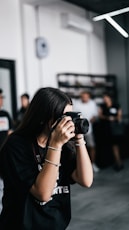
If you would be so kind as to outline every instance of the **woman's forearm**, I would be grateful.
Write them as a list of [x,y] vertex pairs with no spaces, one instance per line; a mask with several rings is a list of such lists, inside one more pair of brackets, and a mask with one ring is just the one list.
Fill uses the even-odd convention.
[[77,159],[77,165],[76,169],[73,173],[72,176],[75,181],[83,186],[90,187],[92,185],[93,179],[93,171],[91,161],[89,157],[88,150],[87,152],[86,146],[84,140],[84,139],[79,140],[81,141],[77,141],[76,151]]
[[58,149],[57,150],[57,151],[52,149],[48,149],[43,167],[38,175],[34,185],[33,185],[31,189],[31,193],[38,199],[42,201],[46,202],[50,199],[53,192],[53,190],[55,186],[58,175],[60,165],[61,147],[59,146],[54,145],[56,144],[52,144],[50,145]]

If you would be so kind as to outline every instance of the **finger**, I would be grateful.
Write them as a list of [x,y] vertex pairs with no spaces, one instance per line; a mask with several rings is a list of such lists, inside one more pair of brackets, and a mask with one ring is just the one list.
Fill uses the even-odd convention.
[[75,133],[75,126],[71,126],[66,130],[70,133]]
[[52,124],[51,128],[53,128],[63,119],[59,118]]
[[64,133],[64,138],[66,141],[66,142],[70,140],[71,138],[75,137],[75,133],[70,131],[68,131]]
[[64,117],[63,117],[59,124],[62,128],[68,121],[72,121],[72,118],[70,116],[66,116]]
[[67,129],[71,127],[73,127],[74,129],[75,126],[73,122],[74,121],[69,120],[71,121],[67,121],[67,122],[63,127]]
[[74,137],[75,137],[75,133],[74,132],[70,132],[72,133],[69,133],[68,138],[69,140]]
[[69,133],[75,133],[75,126],[73,125],[68,126],[66,127],[65,125],[62,129],[62,134],[67,136]]

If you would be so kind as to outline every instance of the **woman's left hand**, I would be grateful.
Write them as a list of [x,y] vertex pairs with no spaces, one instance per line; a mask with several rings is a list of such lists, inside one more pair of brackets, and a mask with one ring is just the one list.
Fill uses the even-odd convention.
[[75,126],[70,116],[66,116],[61,119],[61,120],[54,129],[51,134],[51,138],[50,138],[52,142],[54,142],[61,146],[68,142],[69,140],[75,136]]

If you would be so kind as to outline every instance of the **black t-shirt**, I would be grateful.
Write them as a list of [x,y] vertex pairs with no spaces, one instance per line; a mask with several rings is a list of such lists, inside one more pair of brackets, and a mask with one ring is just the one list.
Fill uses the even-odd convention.
[[1,145],[4,141],[7,136],[8,130],[13,128],[12,120],[8,112],[4,110],[0,110],[0,147]]
[[105,104],[103,104],[101,105],[102,113],[102,114],[108,117],[112,117],[110,116],[115,117],[117,117],[118,113],[118,111],[120,108],[121,107],[117,104],[113,104],[113,105],[109,107]]
[[121,140],[121,136],[123,135],[122,132],[124,132],[124,128],[123,124],[118,122],[117,117],[118,116],[118,112],[120,108],[119,104],[113,104],[113,105],[109,107],[105,104],[101,104],[102,114],[108,118],[111,118],[112,117],[117,119],[109,120],[111,119],[103,119],[101,120],[103,127],[104,132],[104,136],[107,135],[108,139],[111,138],[112,143],[115,144],[119,144]]
[[[71,216],[70,194],[71,172],[76,168],[76,163],[75,154],[73,154],[73,148],[69,145],[64,145],[61,156],[61,166],[59,169],[59,176],[52,195],[51,200],[46,203],[37,200],[28,192],[35,181],[40,169],[42,163],[45,156],[45,149],[39,148],[37,144],[33,144],[28,140],[24,138],[13,133],[10,136],[2,151],[0,165],[4,179],[4,188],[3,205],[3,209],[0,218],[0,230],[6,229],[15,228],[19,230],[36,230],[34,229],[43,230],[64,230],[68,226]],[[38,152],[39,157],[34,154]],[[38,159],[39,163],[35,160]]]

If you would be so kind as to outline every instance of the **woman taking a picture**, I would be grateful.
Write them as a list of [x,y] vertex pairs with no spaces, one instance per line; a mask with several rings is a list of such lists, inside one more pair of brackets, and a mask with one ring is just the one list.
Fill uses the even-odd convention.
[[[0,218],[0,229],[3,230],[13,229],[32,230],[38,229],[39,230],[62,230],[66,229],[70,221],[71,216],[70,193],[70,184],[77,183],[86,187],[90,187],[92,183],[93,177],[92,167],[91,164],[82,134],[75,134],[75,125],[70,116],[61,116],[66,112],[72,111],[72,101],[67,95],[58,89],[47,87],[38,90],[34,96],[29,106],[21,125],[9,136],[0,153],[0,167],[1,173],[4,183],[3,208]],[[56,123],[60,117],[61,117],[60,122]]]

